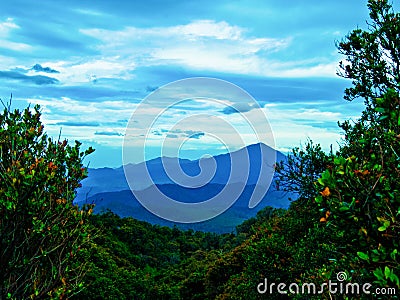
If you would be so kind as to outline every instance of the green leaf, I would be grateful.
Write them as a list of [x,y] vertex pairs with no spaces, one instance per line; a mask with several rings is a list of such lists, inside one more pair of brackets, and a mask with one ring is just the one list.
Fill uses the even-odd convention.
[[386,279],[388,279],[390,276],[392,272],[391,271],[389,267],[385,266],[385,269],[384,274]]
[[386,220],[385,220],[382,226],[378,228],[378,231],[385,231],[390,225],[390,221]]
[[334,159],[334,163],[337,165],[341,165],[344,164],[345,160],[343,157],[335,157]]
[[367,254],[363,252],[357,252],[357,254],[361,259],[366,260],[367,260],[368,262],[369,258],[368,254]]
[[379,255],[379,251],[377,249],[373,249],[372,252],[373,254],[378,255]]
[[384,103],[384,99],[381,97],[377,98],[376,99],[377,104],[382,105]]
[[5,204],[5,206],[7,210],[11,210],[12,208],[12,202],[10,201],[6,201]]
[[379,268],[377,268],[377,269],[373,271],[373,273],[378,280],[384,280],[384,275],[381,269]]
[[380,261],[380,257],[373,257],[372,260],[374,262],[379,262]]
[[323,201],[323,197],[320,195],[319,195],[315,198],[315,202],[318,203],[322,203]]
[[332,179],[331,172],[329,170],[325,170],[322,174],[323,175],[321,175],[324,180],[330,180]]
[[389,279],[397,285],[399,285],[400,283],[399,277],[395,274],[392,272],[389,277]]
[[394,249],[390,255],[390,256],[394,261],[396,258],[396,254],[398,253],[397,249]]

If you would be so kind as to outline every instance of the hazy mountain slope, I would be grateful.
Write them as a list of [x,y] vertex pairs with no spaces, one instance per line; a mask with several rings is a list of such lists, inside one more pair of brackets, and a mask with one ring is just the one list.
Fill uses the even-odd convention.
[[[268,183],[268,176],[271,176],[275,162],[287,159],[283,154],[263,144],[254,144],[234,152],[192,161],[185,159],[168,158],[164,157],[155,159],[142,163],[125,166],[125,171],[134,179],[133,186],[136,196],[149,201],[157,201],[158,191],[176,201],[191,203],[206,201],[218,195],[226,188],[242,192],[235,195],[226,192],[223,199],[228,202],[237,198],[236,202],[223,214],[211,220],[194,224],[180,224],[164,220],[151,213],[142,206],[132,192],[126,180],[123,167],[113,169],[109,168],[89,169],[89,177],[82,182],[83,186],[76,199],[78,204],[89,203],[96,204],[95,213],[110,210],[122,217],[129,216],[155,224],[172,226],[177,224],[179,228],[224,232],[230,232],[239,224],[245,220],[256,215],[258,211],[266,206],[271,206],[277,208],[288,208],[290,195],[281,191],[277,191],[273,182],[259,204],[253,210],[248,207],[254,193],[267,191]],[[148,171],[149,177],[144,176]],[[202,184],[206,178],[206,184]]]
[[[109,210],[122,217],[131,217],[149,222],[155,224],[171,226],[176,225],[180,228],[185,229],[189,229],[211,231],[220,233],[233,231],[237,225],[251,217],[255,216],[258,211],[267,206],[271,206],[277,208],[287,208],[289,204],[288,195],[284,193],[271,188],[258,206],[253,209],[248,208],[248,201],[254,189],[254,185],[247,185],[239,198],[226,212],[215,218],[204,222],[189,224],[181,224],[168,221],[158,217],[146,210],[138,201],[130,190],[111,192],[99,193],[89,198],[87,203],[96,203],[95,212],[99,213]],[[223,189],[225,185],[215,184],[210,184],[205,186],[200,189],[190,189],[171,184],[156,186],[165,194],[178,201],[185,202],[199,202],[212,196]]]
[[[234,152],[218,155],[214,157],[205,158],[200,161],[183,159],[167,158],[166,157],[153,159],[139,164],[130,164],[125,167],[129,174],[134,180],[132,188],[135,190],[142,190],[154,184],[174,184],[175,182],[169,178],[165,170],[169,170],[177,181],[192,186],[198,186],[202,178],[198,178],[198,183],[195,179],[187,177],[199,175],[200,170],[200,166],[206,171],[212,167],[215,160],[216,170],[214,175],[208,183],[224,184],[229,183],[243,182],[244,177],[246,185],[256,184],[260,175],[260,170],[262,165],[267,167],[268,171],[272,171],[275,162],[274,155],[276,155],[276,161],[286,160],[286,156],[270,147],[263,144],[254,144]],[[113,169],[107,168],[89,169],[89,177],[82,181],[82,188],[79,189],[76,199],[79,202],[98,193],[120,191],[130,188],[126,180],[123,167]],[[239,170],[242,172],[236,172],[230,179],[231,165],[231,159],[235,165],[235,170]],[[187,174],[179,174],[175,165],[178,161],[182,170]],[[147,172],[150,174],[151,181],[144,176]],[[245,174],[242,173],[246,170],[249,165],[249,172]],[[263,184],[263,179],[261,178],[261,184]]]

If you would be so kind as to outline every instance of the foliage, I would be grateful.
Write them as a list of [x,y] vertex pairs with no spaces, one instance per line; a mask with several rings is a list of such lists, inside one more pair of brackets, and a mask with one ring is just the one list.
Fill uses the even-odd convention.
[[80,153],[80,143],[76,141],[75,146],[68,145],[67,141],[54,141],[45,134],[40,119],[39,107],[35,106],[33,111],[28,108],[22,112],[18,110],[11,111],[7,106],[0,116],[0,237],[1,242],[0,273],[0,298],[9,298],[16,299],[49,297],[54,298],[62,298],[79,291],[82,287],[82,279],[85,269],[79,253],[80,247],[91,237],[87,220],[91,212],[91,208],[80,209],[72,203],[75,196],[75,189],[79,187],[79,181],[86,177],[86,169],[82,164],[83,158],[92,152],[92,148]]
[[[400,109],[399,95],[391,90],[381,98],[376,100],[382,108],[397,104],[396,111],[382,109],[374,126],[369,126],[361,136],[353,136],[354,132],[349,127],[348,134],[357,142],[347,147],[346,152],[353,155],[347,157],[339,156],[335,158],[333,167],[324,172],[318,182],[322,192],[315,200],[330,214],[327,224],[333,224],[347,234],[358,233],[359,237],[357,242],[358,246],[350,245],[346,250],[354,255],[352,267],[366,277],[372,279],[370,274],[375,274],[377,280],[382,285],[392,284],[399,287],[400,266],[397,254],[400,238],[400,156],[400,144],[397,136],[400,131],[399,113]],[[383,267],[388,269],[391,275],[385,278],[379,275]],[[381,121],[388,122],[388,126],[383,126]]]
[[294,199],[302,201],[316,196],[318,192],[315,185],[315,182],[330,163],[332,159],[332,152],[329,156],[324,152],[319,144],[314,144],[312,140],[308,140],[304,148],[297,147],[292,149],[292,152],[287,156],[287,160],[285,161],[278,162],[275,169],[277,176],[276,184],[278,189],[281,189],[288,192],[292,192],[298,194],[298,199]]
[[375,99],[382,96],[389,89],[393,89],[398,90],[400,82],[400,49],[399,45],[400,35],[400,14],[394,12],[388,0],[368,0],[368,6],[370,13],[370,20],[368,24],[368,30],[357,29],[352,31],[346,38],[337,45],[340,52],[345,56],[345,60],[340,63],[338,75],[352,80],[353,86],[345,90],[345,99],[350,100],[360,97],[364,99],[366,106],[366,111],[370,113],[372,102]]
[[348,244],[345,249],[353,258],[349,260],[349,271],[374,281],[382,286],[393,286],[400,287],[399,277],[400,273],[399,259],[397,253],[400,237],[400,195],[399,191],[400,181],[400,76],[399,70],[400,15],[394,12],[387,0],[377,1],[370,0],[368,5],[372,22],[368,31],[358,29],[349,34],[346,39],[339,44],[340,51],[346,55],[347,65],[341,64],[343,76],[353,79],[353,87],[345,91],[348,100],[358,97],[364,98],[366,106],[360,119],[353,124],[348,121],[340,125],[345,132],[345,143],[331,168],[327,169],[318,181],[321,194],[315,199],[325,211],[329,211],[329,219],[325,220],[327,224],[350,235],[358,234],[357,246]]
[[248,219],[241,224],[236,227],[236,230],[238,234],[243,234],[247,235],[249,234],[253,234],[258,231],[257,230],[257,226],[261,223],[265,222],[271,218],[271,217],[275,212],[274,208],[268,206],[258,211],[256,217]]
[[96,237],[93,244],[85,250],[86,256],[90,269],[86,276],[87,285],[85,290],[77,296],[87,299],[106,298],[131,299],[148,299],[152,298],[173,299],[179,299],[179,295],[193,292],[192,288],[198,291],[204,283],[196,281],[196,285],[191,285],[192,281],[198,278],[205,279],[199,274],[206,275],[206,270],[199,265],[199,259],[204,256],[208,258],[215,258],[214,250],[225,252],[239,244],[234,235],[230,234],[218,235],[214,233],[196,232],[192,230],[182,231],[176,228],[163,227],[130,218],[121,218],[110,212],[100,215],[94,215],[91,219],[91,226],[101,228],[102,234]]

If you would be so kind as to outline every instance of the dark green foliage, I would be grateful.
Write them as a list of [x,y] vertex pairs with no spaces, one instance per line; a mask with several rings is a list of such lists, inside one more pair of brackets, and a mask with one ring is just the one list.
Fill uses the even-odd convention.
[[348,271],[383,286],[391,286],[400,287],[400,270],[398,253],[400,234],[400,122],[400,61],[400,15],[393,11],[387,0],[381,1],[369,1],[371,22],[368,31],[356,29],[343,41],[339,44],[339,48],[346,56],[348,66],[341,65],[343,76],[353,79],[353,87],[346,90],[346,99],[351,100],[358,96],[364,98],[366,106],[360,119],[353,124],[348,121],[340,125],[346,133],[345,142],[331,167],[323,173],[318,181],[321,194],[315,199],[322,208],[330,213],[327,224],[343,231],[346,235],[357,236],[356,244],[343,246],[349,257]]
[[[377,100],[382,108],[378,120],[364,127],[365,131],[359,136],[355,136],[355,131],[351,126],[347,131],[349,138],[357,142],[346,146],[346,154],[351,156],[339,156],[335,158],[333,167],[324,172],[318,182],[322,192],[316,200],[324,210],[330,212],[330,216],[327,221],[328,225],[335,226],[347,235],[357,235],[356,245],[345,245],[346,252],[353,253],[352,266],[349,270],[371,280],[377,280],[378,284],[400,286],[399,278],[400,274],[398,251],[400,238],[400,162],[399,158],[400,148],[399,138],[397,136],[400,131],[399,113],[400,109],[399,94],[390,89],[382,98]],[[397,106],[395,111],[383,109],[389,103]],[[385,268],[391,274],[382,278],[381,273]],[[386,126],[381,126],[382,121],[391,123]]]
[[87,219],[91,212],[91,208],[80,209],[72,204],[75,194],[75,189],[79,187],[79,181],[86,177],[86,169],[82,164],[83,158],[94,150],[80,151],[80,143],[76,141],[75,146],[68,145],[66,140],[56,142],[43,133],[43,126],[40,121],[39,107],[35,106],[34,110],[26,109],[22,112],[17,110],[13,111],[6,107],[0,117],[0,258],[0,298],[24,299],[28,298],[58,298],[70,295],[82,289],[82,278],[85,271],[85,266],[79,252],[81,246],[89,240],[90,230]]
[[359,29],[354,30],[342,41],[337,44],[340,53],[346,56],[346,60],[340,63],[340,70],[338,74],[353,81],[353,86],[345,90],[345,99],[350,100],[360,97],[364,99],[368,111],[371,106],[371,101],[381,96],[389,89],[398,89],[400,84],[400,14],[394,12],[388,0],[368,0],[368,6],[370,13],[370,19],[367,31]]
[[[179,299],[179,295],[188,292],[193,294],[192,289],[198,291],[204,291],[204,279],[206,269],[200,269],[199,260],[203,255],[209,257],[214,250],[223,251],[229,250],[238,243],[234,235],[230,234],[220,235],[213,233],[195,232],[191,230],[183,231],[176,228],[163,227],[130,218],[121,218],[111,213],[100,215],[94,215],[91,219],[93,226],[101,229],[102,234],[97,237],[92,245],[85,250],[88,263],[89,271],[86,275],[87,288],[77,296],[87,299],[149,299],[153,298],[160,299]],[[203,280],[198,282],[199,278]]]
[[316,196],[317,192],[315,182],[326,168],[332,160],[332,153],[329,155],[322,151],[320,144],[314,144],[312,140],[308,140],[304,148],[295,147],[287,157],[287,161],[282,161],[277,163],[276,167],[277,181],[276,179],[277,188],[289,192],[295,193],[298,195],[298,199],[294,199],[292,200],[304,201]]
[[274,211],[275,210],[271,207],[265,207],[265,208],[261,210],[257,213],[256,217],[248,219],[241,224],[237,226],[237,230],[236,230],[239,235],[241,234],[245,234],[246,236],[250,234],[254,234],[258,230],[257,228],[257,224],[258,226],[262,223],[268,220],[273,215]]

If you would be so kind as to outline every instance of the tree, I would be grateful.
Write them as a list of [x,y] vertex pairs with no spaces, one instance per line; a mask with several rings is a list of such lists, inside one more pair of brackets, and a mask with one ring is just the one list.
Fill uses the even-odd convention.
[[90,230],[87,220],[93,209],[88,206],[81,209],[73,203],[75,191],[80,185],[80,181],[86,177],[87,170],[82,163],[85,156],[93,152],[93,148],[80,152],[81,143],[76,141],[74,146],[69,145],[67,140],[54,141],[43,132],[43,126],[40,120],[39,106],[35,106],[33,110],[28,107],[22,112],[18,110],[10,111],[11,99],[0,116],[0,271],[0,298],[4,299],[47,298],[62,298],[77,292],[82,288],[82,279],[84,272],[84,262],[80,260],[80,247],[90,239]]
[[275,169],[277,177],[276,184],[277,184],[277,188],[287,192],[294,193],[298,195],[297,201],[306,201],[316,196],[318,192],[315,183],[322,173],[327,167],[332,160],[332,152],[329,156],[324,152],[319,144],[314,144],[312,140],[308,140],[304,148],[297,147],[292,149],[292,153],[289,154],[286,161],[282,161],[277,164]]
[[400,17],[399,13],[395,13],[388,0],[368,0],[368,6],[370,13],[370,22],[367,22],[368,26],[368,30],[357,29],[352,31],[344,40],[337,44],[340,53],[346,57],[344,61],[340,62],[338,75],[353,80],[353,86],[345,90],[345,99],[350,101],[361,96],[365,101],[366,107],[366,112],[370,112],[374,99],[383,95],[389,89],[393,89],[399,91],[400,85]]
[[366,105],[360,119],[352,123],[346,121],[340,125],[345,131],[345,142],[330,168],[325,171],[318,180],[320,193],[316,200],[322,208],[325,214],[321,221],[325,222],[339,234],[358,238],[345,245],[351,274],[374,280],[383,286],[392,285],[400,287],[400,269],[398,252],[400,236],[400,79],[400,13],[394,13],[392,7],[387,0],[368,0],[371,20],[368,31],[357,29],[352,32],[338,45],[340,52],[346,56],[346,63],[341,63],[342,76],[353,80],[353,86],[345,91],[345,98],[350,101],[358,97],[363,98]]
[[[362,113],[361,117],[354,125],[347,121],[339,125],[345,132],[346,136],[345,145],[343,145],[342,152],[346,153],[347,145],[357,145],[357,136],[361,136],[372,127],[376,126],[378,121],[380,126],[386,128],[390,126],[389,119],[385,120],[386,116],[382,116],[383,109],[378,101],[390,90],[399,93],[400,89],[400,14],[394,12],[392,7],[387,0],[369,0],[368,5],[371,20],[368,23],[368,30],[355,29],[343,40],[337,44],[340,53],[344,55],[345,59],[340,63],[338,75],[352,80],[353,86],[346,89],[344,98],[351,101],[357,98],[364,98],[365,109]],[[396,102],[391,103],[387,103],[387,109],[392,111],[394,115],[396,111]],[[364,148],[359,150],[363,156],[371,149]]]

